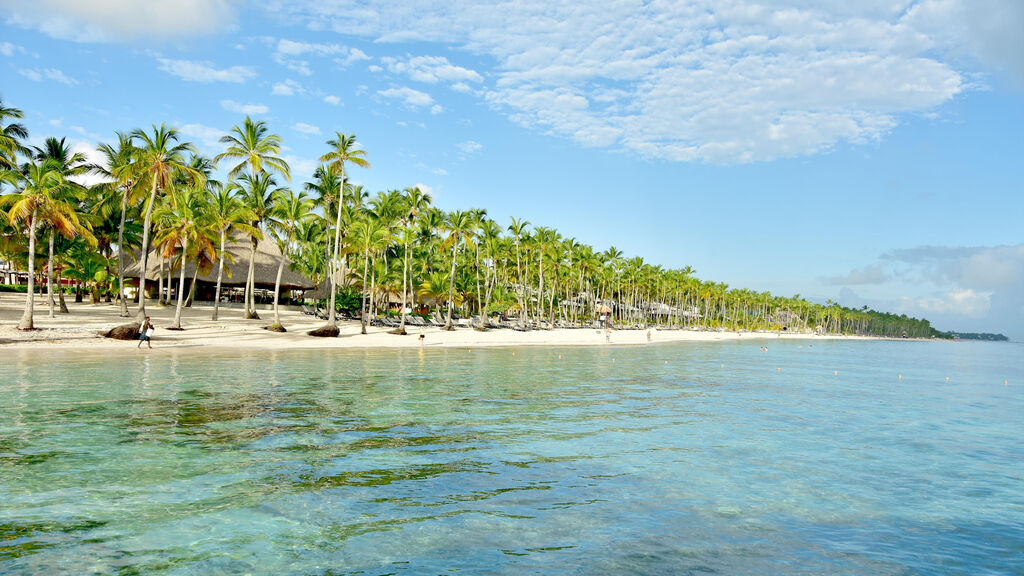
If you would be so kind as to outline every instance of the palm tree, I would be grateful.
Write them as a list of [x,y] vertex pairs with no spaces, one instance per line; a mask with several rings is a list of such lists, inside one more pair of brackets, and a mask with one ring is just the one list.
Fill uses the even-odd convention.
[[29,155],[30,151],[21,142],[28,137],[28,130],[20,123],[7,123],[8,119],[21,120],[24,113],[19,109],[6,106],[0,97],[0,170],[13,170],[17,168],[17,154]]
[[472,214],[462,211],[454,211],[448,215],[443,228],[449,233],[442,246],[443,248],[452,247],[452,262],[449,286],[449,295],[446,320],[444,330],[454,330],[451,322],[453,309],[454,299],[455,272],[458,254],[458,247],[461,241],[470,230],[473,223]]
[[[52,160],[59,166],[65,184],[59,188],[59,192],[68,204],[74,206],[84,197],[84,187],[69,179],[84,173],[89,170],[85,156],[80,153],[74,153],[66,143],[64,138],[59,139],[51,137],[46,139],[43,147],[33,147],[35,159],[39,161]],[[53,281],[55,230],[51,228],[48,235],[47,295],[50,319],[54,317],[55,306]],[[67,309],[63,304],[63,296],[61,296],[61,312],[68,313]]]
[[178,131],[162,124],[158,127],[154,124],[151,135],[140,129],[135,130],[130,134],[133,141],[139,140],[137,165],[139,169],[139,175],[145,179],[150,187],[150,193],[145,205],[145,211],[140,261],[139,293],[138,317],[140,321],[145,318],[145,289],[149,240],[152,216],[158,193],[162,193],[174,187],[176,178],[183,175],[193,180],[196,186],[202,186],[203,175],[190,166],[185,153],[195,153],[192,143],[178,142]]
[[[173,256],[176,247],[180,247],[180,269],[174,325],[168,329],[181,330],[181,314],[184,301],[185,270],[191,243],[197,254],[204,251],[212,251],[212,242],[207,235],[209,231],[209,218],[206,213],[209,205],[205,197],[204,187],[184,186],[173,190],[168,201],[156,215],[160,228],[154,239],[154,245],[165,245],[165,256]],[[196,267],[200,266],[197,258]]]
[[332,251],[331,240],[331,217],[338,209],[339,194],[342,189],[343,182],[336,173],[322,165],[315,169],[313,176],[313,182],[306,182],[304,186],[306,191],[314,195],[316,206],[323,210],[324,254],[325,265],[331,258]]
[[410,272],[409,265],[410,252],[409,247],[410,241],[413,237],[412,225],[419,213],[430,205],[431,199],[430,195],[426,193],[417,186],[404,189],[403,200],[404,206],[403,257],[402,300],[401,321],[397,333],[403,335],[407,334],[405,329],[408,287],[407,281]]
[[352,234],[354,241],[353,248],[362,250],[364,257],[364,262],[362,278],[362,286],[363,296],[361,306],[361,333],[366,335],[366,325],[369,314],[368,305],[369,299],[373,297],[373,290],[369,290],[369,298],[367,296],[366,279],[370,267],[371,255],[391,238],[387,230],[373,214],[366,212],[363,218],[354,223]]
[[342,209],[344,202],[345,164],[350,163],[365,168],[369,168],[370,164],[365,158],[366,152],[358,148],[355,134],[347,135],[339,131],[335,138],[326,142],[332,150],[320,157],[319,161],[327,164],[328,168],[335,172],[338,177],[339,186],[337,219],[335,227],[334,250],[330,268],[331,288],[328,323],[327,327],[332,331],[336,331],[336,320],[335,303],[340,252],[340,240]]
[[248,167],[250,176],[254,177],[269,168],[282,174],[286,180],[290,180],[290,169],[286,161],[276,155],[281,152],[281,138],[275,134],[268,134],[269,129],[264,121],[254,122],[248,115],[241,126],[232,126],[231,133],[221,138],[220,142],[228,145],[227,150],[214,158],[214,164],[226,159],[239,160],[238,164],[231,168],[227,176],[233,180]]
[[250,253],[249,266],[246,283],[246,295],[244,318],[249,319],[260,319],[255,309],[254,280],[255,257],[258,243],[262,236],[262,228],[267,225],[272,224],[275,219],[274,205],[279,190],[273,177],[264,172],[254,176],[244,175],[237,180],[235,185],[239,191],[240,198],[249,212],[251,229],[250,234]]
[[235,188],[218,185],[209,190],[209,213],[214,229],[219,233],[218,272],[214,300],[214,308],[211,319],[214,321],[218,320],[220,299],[225,258],[230,257],[226,250],[226,240],[234,231],[253,234],[255,229],[248,223],[253,219],[250,211],[234,193]]
[[276,276],[274,296],[274,322],[268,329],[272,331],[286,331],[280,322],[279,307],[279,296],[281,279],[284,266],[290,255],[290,248],[295,239],[297,230],[300,224],[312,216],[312,204],[302,191],[297,194],[287,189],[277,189],[274,205],[274,219],[270,229],[281,254]]
[[51,158],[41,161],[32,161],[25,164],[20,171],[5,171],[5,178],[22,191],[0,197],[3,206],[10,206],[7,216],[12,223],[25,222],[28,242],[28,283],[25,307],[22,318],[16,327],[21,330],[34,330],[34,303],[35,247],[36,233],[40,226],[44,224],[51,226],[65,236],[73,236],[79,228],[75,208],[61,197],[61,190],[66,185],[60,164]]
[[118,256],[117,260],[118,274],[118,298],[121,308],[121,317],[129,317],[127,302],[124,295],[124,254],[126,250],[124,235],[127,209],[132,196],[139,188],[134,185],[138,182],[136,159],[138,150],[135,146],[130,135],[120,132],[116,132],[118,142],[116,146],[105,144],[99,144],[98,151],[105,157],[102,165],[93,166],[93,170],[110,181],[107,186],[121,190],[120,215],[120,223],[118,229]]
[[519,304],[519,320],[520,328],[525,328],[526,305],[525,298],[525,280],[523,274],[523,269],[521,263],[521,242],[527,227],[531,224],[528,221],[512,217],[508,230],[512,233],[516,250],[516,257],[517,279],[518,284],[517,293]]

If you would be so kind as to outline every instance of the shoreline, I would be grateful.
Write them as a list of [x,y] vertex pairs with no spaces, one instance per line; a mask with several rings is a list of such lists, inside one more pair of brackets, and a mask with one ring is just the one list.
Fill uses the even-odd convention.
[[[879,337],[762,332],[675,330],[651,330],[651,342],[647,341],[647,330],[612,330],[610,342],[606,342],[603,331],[596,328],[563,328],[522,331],[506,329],[492,329],[482,332],[466,326],[447,332],[437,327],[426,327],[424,346],[419,343],[420,326],[407,326],[407,336],[389,334],[390,328],[368,326],[366,335],[361,335],[359,321],[339,321],[340,335],[334,339],[309,336],[306,332],[326,324],[323,320],[292,310],[281,310],[281,321],[288,331],[284,333],[269,332],[263,328],[273,323],[272,310],[259,311],[263,319],[244,320],[239,309],[221,308],[219,321],[211,321],[212,306],[200,305],[182,310],[182,331],[167,330],[174,320],[175,307],[146,304],[156,330],[152,341],[153,350],[164,349],[254,350],[327,349],[342,348],[365,349],[501,347],[536,346],[610,346],[741,340],[887,340]],[[67,302],[70,313],[48,317],[48,307],[40,297],[36,300],[35,331],[20,331],[16,327],[25,303],[22,295],[4,294],[0,298],[0,351],[48,349],[102,351],[135,350],[138,342],[99,337],[99,331],[134,321],[134,317],[122,318],[116,305],[109,303],[96,304]]]

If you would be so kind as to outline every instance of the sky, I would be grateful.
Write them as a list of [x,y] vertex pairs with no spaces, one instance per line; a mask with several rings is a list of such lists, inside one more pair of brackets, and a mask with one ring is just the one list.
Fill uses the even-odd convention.
[[664,267],[692,266],[700,278],[743,288],[929,318],[941,330],[1000,332],[1024,340],[1024,22],[1024,3],[1013,0],[896,0],[751,2],[735,0],[573,2],[554,0],[483,2],[302,0],[137,2],[130,0],[0,0],[0,94],[6,104],[23,110],[33,144],[57,135],[88,154],[120,132],[167,122],[209,156],[220,151],[219,138],[250,114],[283,138],[296,189],[308,179],[335,132],[356,135],[372,166],[352,169],[350,178],[372,192],[420,185],[446,210],[486,207],[489,216],[506,225],[513,215],[603,250],[610,246]]

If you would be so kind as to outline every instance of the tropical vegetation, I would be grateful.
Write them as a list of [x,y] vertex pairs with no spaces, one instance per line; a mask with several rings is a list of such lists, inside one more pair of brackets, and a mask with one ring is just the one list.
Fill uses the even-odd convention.
[[[281,273],[287,265],[319,286],[328,335],[337,333],[337,315],[346,312],[359,318],[364,333],[368,324],[392,316],[396,334],[404,334],[412,315],[428,318],[450,330],[461,324],[483,330],[498,326],[523,330],[568,327],[757,330],[919,337],[940,336],[925,319],[770,294],[698,278],[693,268],[667,268],[609,247],[603,251],[518,217],[501,223],[482,209],[442,210],[418,187],[395,188],[372,194],[349,182],[349,169],[369,169],[369,155],[353,135],[338,131],[325,145],[321,165],[300,184],[291,184],[293,175],[281,152],[283,143],[265,122],[247,118],[222,138],[223,151],[211,159],[203,157],[176,129],[163,124],[116,134],[113,142],[99,145],[93,165],[53,137],[38,149],[27,146],[28,131],[17,122],[23,113],[0,102],[0,258],[28,272],[28,294],[19,328],[33,329],[33,291],[43,282],[63,299],[62,277],[74,283],[77,300],[87,293],[93,302],[116,302],[124,316],[130,315],[128,283],[136,282],[135,294],[153,292],[144,277],[127,279],[124,271],[134,262],[144,271],[155,257],[162,272],[154,295],[166,304],[176,275],[175,328],[181,328],[181,310],[192,301],[198,274],[216,270],[213,319],[218,317],[226,263],[241,255],[228,252],[229,243],[245,243],[249,247],[243,316],[257,319],[254,262],[259,243],[272,242],[280,255],[274,292],[274,327],[280,330]],[[136,298],[137,314],[145,316],[146,298]],[[224,182],[214,179],[219,169],[227,176]],[[86,185],[86,172],[100,182]],[[193,266],[192,279],[186,277],[186,266]]]

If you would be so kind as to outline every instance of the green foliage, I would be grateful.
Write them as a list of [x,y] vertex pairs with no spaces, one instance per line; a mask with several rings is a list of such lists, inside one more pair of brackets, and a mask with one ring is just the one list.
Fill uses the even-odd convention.
[[27,285],[20,285],[0,284],[0,292],[25,293],[27,292]]
[[[344,312],[353,315],[358,315],[361,305],[361,297],[359,292],[355,289],[349,286],[342,286],[338,288],[336,297],[335,308],[337,312]],[[329,300],[322,299],[316,301],[316,305],[317,309],[327,309],[329,305]]]

